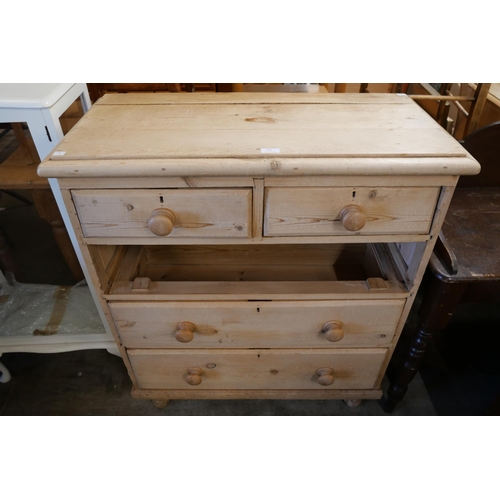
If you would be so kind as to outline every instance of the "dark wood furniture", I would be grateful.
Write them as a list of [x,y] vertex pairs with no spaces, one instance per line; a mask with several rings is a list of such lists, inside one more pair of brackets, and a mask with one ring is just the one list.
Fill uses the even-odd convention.
[[210,91],[216,91],[216,86],[219,84],[211,83],[87,83],[90,97],[92,102],[94,103],[105,94],[109,92],[117,93],[140,92],[180,92],[184,91],[188,92],[201,91],[205,92]]
[[469,135],[463,142],[464,147],[478,160],[482,168],[481,173],[476,176],[461,177],[447,213],[440,236],[428,266],[429,288],[423,299],[419,312],[419,323],[408,350],[400,363],[399,367],[395,369],[385,403],[385,409],[390,412],[404,396],[411,381],[417,372],[431,342],[435,334],[446,327],[452,316],[455,309],[460,302],[500,302],[500,121],[480,129]]
[[[16,132],[16,136],[24,137],[19,148],[0,164],[0,189],[7,192],[21,190],[29,191],[34,204],[40,217],[50,224],[54,237],[63,257],[77,282],[84,278],[81,268],[49,184],[48,180],[37,175],[37,169],[39,162],[39,158],[31,137],[25,137],[22,131]],[[9,265],[5,270],[13,270],[12,258],[9,253]]]

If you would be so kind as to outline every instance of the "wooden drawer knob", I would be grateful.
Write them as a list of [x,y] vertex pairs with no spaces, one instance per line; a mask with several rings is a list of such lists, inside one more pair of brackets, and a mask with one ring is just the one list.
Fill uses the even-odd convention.
[[194,332],[196,331],[196,327],[193,323],[189,322],[180,322],[176,328],[175,337],[177,341],[184,343],[191,342],[194,337]]
[[333,369],[329,368],[321,368],[317,370],[316,374],[318,377],[318,382],[320,385],[327,386],[333,384],[334,380],[333,373]]
[[339,321],[329,321],[323,326],[322,331],[325,335],[326,339],[331,342],[338,342],[344,338],[344,332],[342,327],[342,323]]
[[187,373],[186,380],[189,385],[197,385],[201,384],[202,380],[201,375],[202,377],[203,371],[201,368],[197,367],[192,367],[187,370]]
[[176,216],[171,210],[164,208],[159,208],[154,211],[148,221],[148,227],[152,233],[158,236],[165,236],[171,233],[173,229],[176,220]]
[[360,206],[354,205],[348,205],[343,208],[340,213],[340,219],[342,223],[344,228],[349,231],[359,231],[365,226],[366,222],[366,217]]

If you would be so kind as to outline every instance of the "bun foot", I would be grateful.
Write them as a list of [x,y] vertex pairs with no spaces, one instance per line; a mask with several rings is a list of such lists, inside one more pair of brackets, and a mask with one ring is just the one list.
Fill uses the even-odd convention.
[[156,408],[161,409],[165,408],[168,405],[169,401],[168,399],[163,399],[161,400],[152,400],[152,402]]
[[362,403],[362,399],[348,399],[344,400],[345,403],[348,407],[353,408],[360,406]]

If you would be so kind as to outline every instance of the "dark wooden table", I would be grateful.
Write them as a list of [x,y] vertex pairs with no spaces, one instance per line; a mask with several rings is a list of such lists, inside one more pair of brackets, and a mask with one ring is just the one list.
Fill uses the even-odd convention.
[[[463,145],[481,164],[482,172],[477,176],[461,178],[451,203],[438,241],[428,267],[430,283],[419,310],[419,324],[414,334],[409,348],[390,378],[390,387],[383,407],[390,413],[403,398],[411,381],[417,372],[435,334],[446,327],[460,302],[500,302],[500,121],[475,131],[463,141]],[[474,342],[473,331],[470,342]]]

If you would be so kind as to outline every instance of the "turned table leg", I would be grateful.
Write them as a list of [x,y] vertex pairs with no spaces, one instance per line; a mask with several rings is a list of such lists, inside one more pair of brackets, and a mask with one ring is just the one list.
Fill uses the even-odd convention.
[[397,404],[402,400],[408,388],[409,383],[413,380],[423,360],[435,333],[445,328],[461,298],[466,287],[465,283],[444,282],[432,274],[430,287],[423,301],[419,311],[420,321],[412,340],[409,348],[400,364],[396,369],[390,382],[390,386],[387,393],[387,398],[383,405],[385,412],[392,412]]

